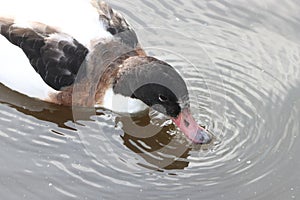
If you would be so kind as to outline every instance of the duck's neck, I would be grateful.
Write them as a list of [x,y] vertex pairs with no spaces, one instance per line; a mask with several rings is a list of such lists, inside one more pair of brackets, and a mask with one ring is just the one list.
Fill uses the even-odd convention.
[[[83,64],[78,72],[75,82],[72,86],[67,87],[53,97],[52,96],[52,100],[59,104],[70,106],[84,106],[89,107],[98,106],[107,107],[109,99],[121,96],[115,96],[112,89],[115,78],[117,77],[120,69],[125,66],[122,64],[128,59],[134,57],[144,56],[145,54],[143,50],[139,49],[133,50],[123,45],[123,46],[117,41],[111,41],[107,43],[99,43],[94,46],[94,50],[90,52],[87,58]],[[145,107],[142,102],[132,102],[129,97],[128,101],[123,101],[128,103],[131,105],[137,105],[140,111]],[[122,98],[116,98],[119,100]],[[114,111],[114,109],[108,108]],[[104,101],[106,97],[106,102]],[[125,99],[128,97],[124,97]]]

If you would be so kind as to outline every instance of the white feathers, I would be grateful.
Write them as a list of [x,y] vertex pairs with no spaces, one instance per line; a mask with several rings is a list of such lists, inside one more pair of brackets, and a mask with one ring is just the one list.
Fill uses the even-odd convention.
[[31,28],[31,22],[39,22],[53,27],[72,36],[82,44],[89,47],[91,40],[94,40],[98,38],[102,38],[111,37],[111,34],[104,29],[104,25],[99,19],[99,15],[96,8],[91,4],[90,0],[17,0],[0,0],[0,17],[14,18],[18,26]]
[[[30,28],[36,28],[41,23],[52,27],[61,32],[61,33],[49,35],[51,36],[47,40],[64,40],[73,44],[73,38],[88,48],[92,49],[92,42],[100,38],[109,38],[113,36],[104,29],[104,25],[99,19],[99,15],[96,8],[91,4],[90,0],[4,0],[0,0],[0,17],[14,19],[15,26]],[[8,42],[7,39],[0,35],[0,82],[14,90],[32,97],[43,99],[47,99],[49,93],[57,93],[57,91],[48,86],[30,64],[29,60],[21,49]],[[70,71],[66,70],[64,74],[69,75]],[[63,52],[56,58],[59,59],[59,56],[63,56]]]
[[139,99],[135,99],[118,94],[115,94],[112,89],[113,88],[109,88],[105,93],[102,105],[97,105],[97,106],[106,108],[107,109],[111,110],[118,113],[130,113],[130,114],[142,112],[148,108],[148,106],[140,100]]
[[47,42],[48,40],[51,41],[55,41],[59,42],[60,41],[65,41],[72,45],[72,46],[76,47],[76,46],[73,41],[74,41],[74,38],[69,35],[68,35],[64,33],[52,33],[54,34],[50,34],[48,38],[46,38]]
[[57,93],[57,91],[48,86],[30,64],[28,59],[20,48],[11,44],[7,39],[0,35],[0,78],[0,82],[12,89],[19,92],[27,95],[31,97],[42,99],[46,99],[49,97],[49,93]]

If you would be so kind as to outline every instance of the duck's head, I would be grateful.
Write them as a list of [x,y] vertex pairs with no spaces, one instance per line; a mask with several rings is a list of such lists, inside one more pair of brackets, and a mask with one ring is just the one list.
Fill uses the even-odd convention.
[[142,57],[134,56],[126,59],[119,67],[122,70],[119,70],[113,84],[113,93],[140,100],[153,109],[170,117],[173,121],[185,135],[195,143],[207,143],[211,140],[211,136],[206,130],[199,126],[192,116],[190,109],[188,90],[184,81],[172,66],[164,62],[151,57]]

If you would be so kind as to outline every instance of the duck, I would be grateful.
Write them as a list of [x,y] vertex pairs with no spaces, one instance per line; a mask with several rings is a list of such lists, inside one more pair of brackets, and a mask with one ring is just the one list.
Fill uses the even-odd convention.
[[24,1],[20,0],[8,1],[1,0],[0,17],[0,50],[1,68],[0,82],[4,85],[15,91],[37,99],[65,106],[83,106],[108,109],[113,112],[131,114],[138,113],[150,108],[171,118],[174,124],[194,143],[205,144],[210,142],[212,137],[208,131],[199,125],[193,117],[190,106],[188,89],[183,79],[173,66],[154,57],[148,56],[141,46],[136,33],[123,16],[104,1],[98,0],[54,0],[50,2],[42,0],[32,0]]

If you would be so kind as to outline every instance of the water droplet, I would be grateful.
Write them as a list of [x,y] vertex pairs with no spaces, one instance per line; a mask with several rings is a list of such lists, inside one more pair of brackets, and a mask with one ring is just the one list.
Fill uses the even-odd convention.
[[251,161],[250,160],[245,163],[250,164],[251,164]]
[[51,183],[49,183],[49,187],[50,187],[54,184]]

